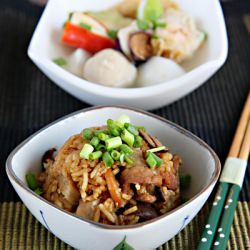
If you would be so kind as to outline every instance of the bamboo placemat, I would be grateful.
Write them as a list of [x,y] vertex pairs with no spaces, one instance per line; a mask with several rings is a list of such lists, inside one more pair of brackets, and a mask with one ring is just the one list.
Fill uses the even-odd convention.
[[[4,202],[0,204],[0,249],[20,249],[18,250],[27,249],[72,249],[72,248],[53,235],[38,222],[25,207],[21,202]],[[202,228],[205,222],[205,218],[208,212],[209,205],[207,203],[197,216],[191,221],[189,225],[176,236],[165,244],[158,248],[160,250],[193,250],[198,242]],[[233,226],[231,229],[230,241],[228,243],[228,250],[237,250],[241,249],[243,250],[250,249],[250,237],[249,233],[250,223],[250,202],[238,202],[237,210],[235,214]]]

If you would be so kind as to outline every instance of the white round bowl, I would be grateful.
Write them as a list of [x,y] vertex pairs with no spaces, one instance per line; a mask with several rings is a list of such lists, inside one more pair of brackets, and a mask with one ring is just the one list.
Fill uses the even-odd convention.
[[[210,194],[219,176],[220,170],[220,163],[217,156],[209,146],[194,135],[169,121],[149,113],[133,109],[117,106],[100,106],[79,111],[58,120],[37,132],[22,143],[11,153],[6,162],[6,168],[7,174],[14,188],[26,206],[35,217],[50,231],[59,238],[77,249],[97,249],[108,250],[113,249],[126,235],[126,241],[135,249],[154,249],[170,239],[179,232],[189,223],[202,207]],[[108,118],[117,119],[121,114],[125,114],[129,115],[134,123],[142,125],[146,127],[149,133],[156,136],[174,153],[178,153],[183,158],[183,164],[180,171],[190,172],[192,179],[191,185],[186,194],[189,198],[188,201],[169,212],[153,220],[138,224],[129,226],[111,226],[98,223],[78,217],[57,207],[32,191],[27,186],[25,180],[25,175],[30,171],[37,173],[40,171],[41,161],[41,157],[45,151],[52,147],[60,148],[67,139],[72,135],[80,132],[83,128],[87,127],[103,125]]]
[[228,43],[224,19],[219,0],[175,0],[180,6],[184,10],[193,17],[200,28],[208,33],[208,38],[204,45],[197,52],[192,59],[186,62],[183,66],[187,72],[183,75],[173,80],[152,86],[137,88],[112,88],[92,83],[70,73],[52,62],[53,59],[59,57],[65,57],[71,53],[72,49],[60,43],[60,35],[62,30],[62,26],[71,11],[98,10],[102,10],[119,2],[120,0],[81,0],[50,0],[47,5],[34,33],[28,49],[28,54],[31,59],[50,79],[67,92],[81,100],[94,105],[113,104],[118,104],[147,109],[152,109],[160,107],[170,103],[186,95],[198,87],[214,74],[224,63],[226,59],[228,50]]

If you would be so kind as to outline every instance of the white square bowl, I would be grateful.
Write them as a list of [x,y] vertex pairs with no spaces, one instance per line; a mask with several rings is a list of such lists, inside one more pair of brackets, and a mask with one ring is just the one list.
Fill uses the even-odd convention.
[[[210,194],[219,176],[220,170],[220,163],[217,156],[210,147],[191,133],[164,119],[146,112],[129,108],[116,106],[102,106],[87,109],[68,115],[40,130],[18,146],[10,155],[7,160],[6,169],[9,179],[20,197],[24,203],[31,212],[43,225],[55,235],[64,241],[77,249],[94,250],[98,249],[107,250],[113,249],[126,235],[127,242],[135,249],[144,250],[156,248],[171,238],[179,232],[189,223],[202,207]],[[108,118],[116,119],[122,114],[128,114],[133,123],[145,126],[148,132],[153,135],[158,137],[173,153],[177,153],[182,157],[183,163],[180,170],[191,174],[192,178],[191,185],[186,194],[190,199],[185,203],[179,206],[171,211],[152,220],[133,225],[123,226],[116,226],[106,225],[78,217],[74,214],[68,212],[57,207],[32,191],[26,186],[25,175],[30,171],[36,173],[40,172],[41,158],[45,151],[53,147],[59,149],[69,137],[87,127],[104,125]]]
[[159,84],[151,86],[139,88],[112,88],[92,83],[74,75],[55,64],[52,60],[57,57],[69,55],[72,49],[60,43],[60,36],[63,25],[68,16],[71,11],[102,10],[119,2],[121,0],[54,0],[50,0],[47,5],[34,33],[28,49],[28,54],[31,59],[50,79],[67,92],[79,99],[93,105],[106,104],[118,104],[125,105],[147,109],[152,109],[160,107],[170,103],[186,95],[198,87],[214,74],[224,63],[226,59],[228,51],[228,42],[224,19],[219,0],[175,0],[180,6],[184,10],[192,16],[200,28],[208,33],[208,38],[206,42],[194,56],[194,57],[183,65],[187,72],[182,76],[173,80]]

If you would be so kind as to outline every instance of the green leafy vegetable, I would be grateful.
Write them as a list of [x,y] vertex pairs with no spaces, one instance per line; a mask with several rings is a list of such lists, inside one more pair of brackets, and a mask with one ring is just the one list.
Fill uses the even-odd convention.
[[191,175],[188,173],[180,173],[179,177],[180,179],[180,187],[181,189],[185,189],[189,187],[191,182]]
[[29,188],[39,195],[41,195],[43,193],[43,189],[40,187],[39,186],[37,182],[36,177],[33,173],[28,173],[26,176],[26,181],[28,185]]
[[118,31],[116,30],[108,30],[108,32],[107,33],[110,38],[115,39],[117,36]]
[[40,187],[39,187],[35,189],[34,192],[39,195],[40,195],[44,192],[42,188]]
[[33,191],[37,189],[38,187],[37,181],[35,175],[32,173],[30,173],[26,175],[26,181],[28,185],[29,188],[33,190]]
[[58,66],[62,66],[61,67],[66,65],[67,63],[65,59],[61,57],[59,58],[53,59],[53,62],[57,64]]
[[127,242],[126,244],[126,235],[123,240],[116,246],[112,249],[115,250],[134,250],[133,246],[132,248]]
[[85,23],[81,22],[80,21],[79,26],[87,30],[91,30],[93,28],[91,26]]

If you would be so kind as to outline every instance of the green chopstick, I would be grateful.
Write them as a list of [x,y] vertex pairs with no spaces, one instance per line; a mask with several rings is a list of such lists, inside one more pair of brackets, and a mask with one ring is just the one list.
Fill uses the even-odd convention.
[[223,209],[224,204],[229,187],[229,183],[220,182],[214,199],[212,207],[206,222],[205,227],[202,234],[200,242],[197,248],[197,250],[207,250],[211,249],[213,242],[215,234],[219,221],[220,216]]
[[[235,210],[237,206],[237,202],[244,178],[248,158],[250,149],[250,94],[249,94],[240,119],[227,160],[226,161],[220,178],[220,182],[216,194],[210,213],[205,224],[205,227],[202,234],[201,239],[197,247],[198,250],[208,250],[212,248],[216,250],[222,250],[226,249],[228,238],[229,240],[230,230],[233,220]],[[217,228],[218,224],[220,228]]]
[[240,186],[236,185],[232,185],[227,198],[226,204],[224,207],[223,215],[219,226],[217,230],[215,240],[213,245],[213,249],[221,250],[222,249],[226,249],[228,240],[229,239],[231,226],[233,222],[234,214],[236,208],[239,195],[241,190]]

